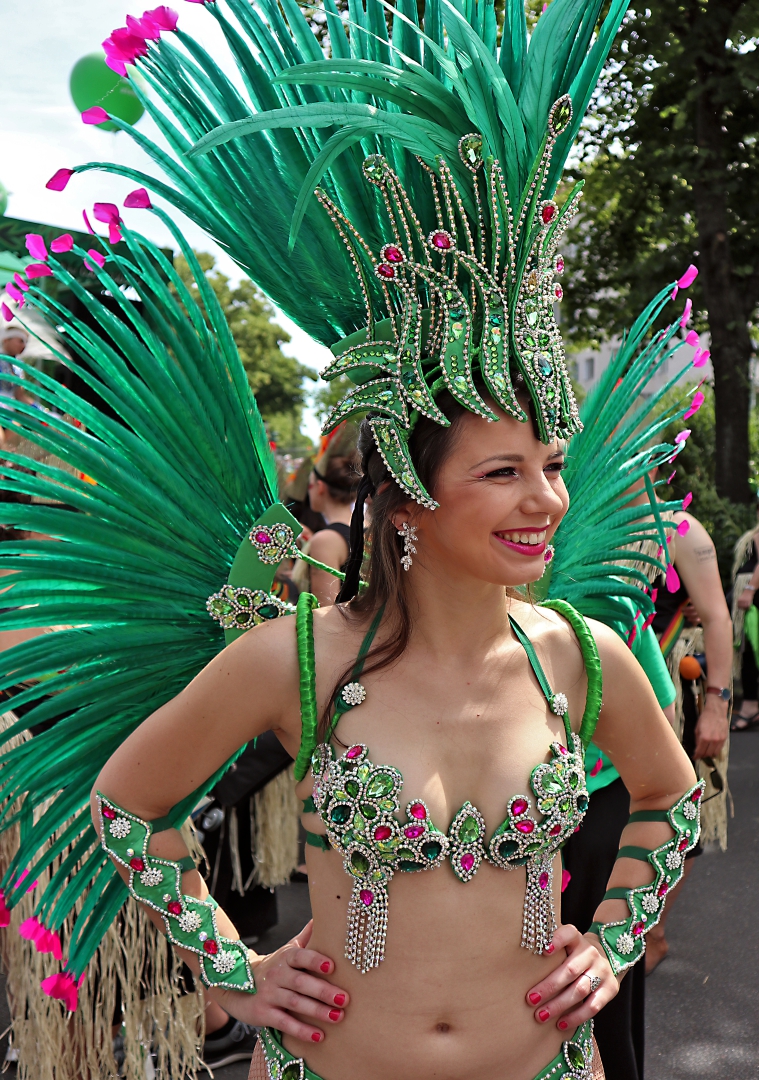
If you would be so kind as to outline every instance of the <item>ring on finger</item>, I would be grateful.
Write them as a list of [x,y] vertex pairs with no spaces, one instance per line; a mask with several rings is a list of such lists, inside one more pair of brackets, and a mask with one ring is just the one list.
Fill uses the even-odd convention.
[[601,978],[588,972],[582,973],[589,981],[590,987],[589,994],[594,992],[598,989],[601,984]]

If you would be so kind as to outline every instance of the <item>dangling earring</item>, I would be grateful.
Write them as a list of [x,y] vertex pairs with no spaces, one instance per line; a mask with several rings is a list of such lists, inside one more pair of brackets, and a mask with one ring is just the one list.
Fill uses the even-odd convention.
[[408,522],[405,522],[400,530],[398,530],[398,535],[402,537],[404,542],[404,553],[400,560],[404,570],[408,571],[412,564],[412,554],[417,554],[417,549],[413,542],[417,540],[417,531],[416,527],[410,526]]
[[544,567],[543,574],[547,570],[553,560],[555,553],[555,549],[553,545],[549,543],[546,547],[544,554]]

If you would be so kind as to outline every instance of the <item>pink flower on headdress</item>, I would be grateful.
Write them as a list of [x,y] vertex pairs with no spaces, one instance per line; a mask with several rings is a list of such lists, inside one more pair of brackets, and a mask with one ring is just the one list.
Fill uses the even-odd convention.
[[105,264],[105,257],[99,252],[94,249],[89,249],[86,256],[83,261],[86,267],[95,273],[95,268],[91,264],[90,260],[102,269]]
[[687,344],[695,348],[698,348],[700,344],[699,336],[695,330],[691,330],[687,335],[685,340]]
[[0,305],[0,313],[5,321],[8,322],[12,321],[14,317],[13,313],[7,305],[3,301]]
[[705,395],[698,390],[694,395],[692,402],[689,408],[684,415],[682,419],[687,420],[698,412],[705,400]]
[[698,269],[694,264],[690,264],[686,271],[677,282],[678,287],[684,289],[689,287],[698,275]]
[[649,628],[652,624],[656,616],[656,612],[652,612],[645,620],[641,627],[641,632],[643,632]]
[[101,106],[94,106],[81,113],[81,118],[83,123],[89,125],[96,125],[109,120],[109,115]]
[[83,210],[82,214],[85,225],[87,230],[91,235],[95,235],[94,231],[89,220],[86,210]]
[[18,273],[14,273],[13,278],[15,283],[23,292],[27,292],[29,288],[28,284]]
[[589,776],[594,777],[600,772],[603,765],[603,759],[600,755],[593,767],[590,771]]
[[692,492],[688,492],[684,498],[682,504],[682,510],[685,511],[692,501],[693,497]]
[[667,567],[665,579],[667,588],[670,593],[676,593],[680,587],[680,580],[676,570],[673,564],[669,563]]
[[38,261],[45,261],[48,257],[47,249],[42,235],[30,233],[25,236],[25,245],[32,258]]
[[568,870],[562,869],[561,891],[564,892],[568,886],[571,880],[572,875]]
[[674,442],[677,444],[683,444],[687,440],[691,433],[691,429],[685,429],[679,432],[675,437]]
[[670,485],[676,474],[677,470],[673,470],[673,471],[669,476],[667,479],[666,484]]
[[67,168],[59,168],[48,181],[45,186],[48,190],[59,191],[64,190],[75,170]]
[[63,234],[53,240],[50,245],[51,251],[57,254],[70,251],[73,247],[73,237],[69,234]]
[[40,277],[48,276],[52,276],[53,272],[51,268],[45,263],[32,263],[25,268],[25,272],[29,281]]
[[694,356],[692,362],[694,367],[701,367],[705,365],[710,358],[710,351],[706,349],[702,349],[698,348]]
[[686,535],[690,528],[690,524],[686,518],[677,525],[676,531],[678,535],[682,536]]
[[149,195],[146,189],[143,187],[135,190],[127,195],[124,201],[124,207],[129,208],[152,209],[152,204]]
[[84,980],[84,973],[77,982],[71,972],[62,972],[44,979],[41,983],[41,988],[46,995],[62,1001],[67,1011],[74,1012],[78,1005],[78,991]]
[[94,203],[93,212],[96,219],[109,225],[109,243],[113,245],[122,240],[122,236],[119,226],[122,220],[116,205],[111,203]]
[[127,29],[132,36],[147,40],[158,41],[160,38],[161,28],[156,21],[153,20],[149,12],[145,12],[141,18],[129,15],[126,18],[126,25]]
[[5,290],[8,295],[19,304],[19,307],[23,307],[25,301],[23,294],[12,282],[8,282],[5,287]]
[[679,324],[681,328],[685,328],[690,318],[691,313],[692,309],[692,300],[689,298],[687,298],[683,313],[680,320]]
[[0,928],[10,926],[11,914],[6,904],[4,892],[0,891]]

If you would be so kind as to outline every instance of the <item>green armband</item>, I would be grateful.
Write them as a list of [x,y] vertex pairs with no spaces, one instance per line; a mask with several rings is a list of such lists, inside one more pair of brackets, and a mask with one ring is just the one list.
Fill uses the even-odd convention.
[[667,893],[678,884],[682,877],[685,855],[697,845],[700,832],[700,802],[705,785],[702,780],[667,811],[636,814],[631,815],[631,821],[666,821],[675,833],[673,838],[655,850],[627,847],[621,849],[617,857],[637,858],[648,861],[654,869],[654,880],[645,886],[609,890],[603,899],[626,898],[631,914],[625,921],[607,923],[593,923],[589,931],[598,935],[605,953],[615,974],[620,974],[638,962],[645,952],[645,935],[660,921]]
[[256,993],[256,988],[248,950],[241,941],[221,937],[216,926],[217,903],[209,896],[204,901],[181,893],[182,869],[188,869],[187,860],[175,862],[148,855],[148,848],[154,825],[124,810],[97,792],[97,801],[101,827],[101,843],[106,852],[129,871],[128,889],[133,897],[159,913],[163,919],[169,941],[196,954],[199,959],[201,981],[207,986]]

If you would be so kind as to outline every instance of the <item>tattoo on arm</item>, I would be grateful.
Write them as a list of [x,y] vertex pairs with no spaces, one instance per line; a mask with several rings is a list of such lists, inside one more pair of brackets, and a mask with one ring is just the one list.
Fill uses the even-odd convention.
[[699,548],[695,548],[694,551],[695,556],[698,563],[707,563],[716,559],[716,552],[713,546],[710,545]]

